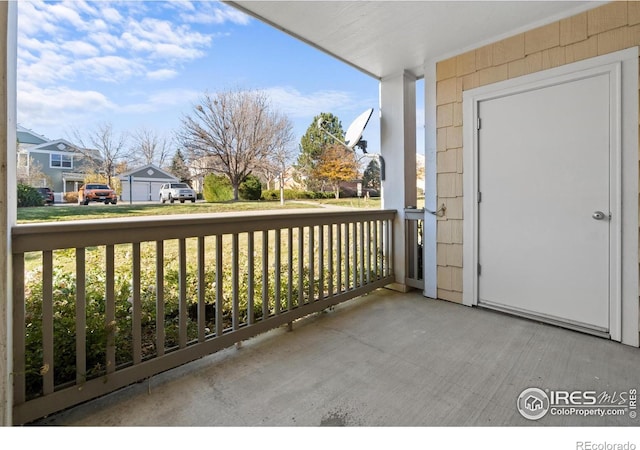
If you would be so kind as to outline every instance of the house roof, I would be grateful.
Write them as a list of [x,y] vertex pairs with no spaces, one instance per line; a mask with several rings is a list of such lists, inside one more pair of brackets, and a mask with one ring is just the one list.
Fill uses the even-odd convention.
[[29,151],[32,152],[62,152],[77,153],[78,151],[77,147],[67,141],[63,139],[56,139],[58,140],[48,141],[40,144],[30,148]]
[[19,144],[32,144],[36,145],[44,143],[50,140],[49,139],[30,130],[18,124],[17,129],[17,140]]
[[241,0],[225,2],[329,54],[378,79],[408,71],[419,78],[424,77],[424,62],[440,60],[526,30],[541,26],[595,7],[606,2],[583,1],[250,1]]
[[130,176],[138,180],[147,179],[156,181],[165,180],[168,182],[179,181],[177,177],[152,164],[147,165],[130,170],[120,175],[119,178],[122,180],[127,180]]

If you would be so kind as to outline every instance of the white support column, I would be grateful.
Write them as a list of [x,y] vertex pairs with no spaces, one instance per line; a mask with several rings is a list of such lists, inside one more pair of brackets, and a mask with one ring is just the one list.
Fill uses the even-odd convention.
[[424,296],[437,299],[437,220],[436,216],[426,211],[437,211],[437,150],[436,81],[436,62],[425,63],[424,94],[425,126],[425,214],[423,232],[423,256]]
[[403,291],[409,290],[405,284],[406,270],[405,208],[409,206],[416,206],[417,198],[416,175],[416,79],[412,74],[404,73],[383,79],[380,84],[380,113],[381,153],[385,163],[385,179],[382,183],[382,209],[394,209],[398,211],[394,224],[393,251],[393,265],[396,281],[391,288]]
[[11,228],[16,222],[17,191],[16,172],[16,72],[17,50],[17,2],[0,2],[0,78],[5,81],[0,87],[0,121],[3,125],[0,129],[0,190],[6,194],[6,201],[0,200],[0,228],[3,237],[0,242],[0,425],[8,426],[12,424],[12,412],[13,396],[12,381],[13,356],[12,335],[13,331],[12,314]]

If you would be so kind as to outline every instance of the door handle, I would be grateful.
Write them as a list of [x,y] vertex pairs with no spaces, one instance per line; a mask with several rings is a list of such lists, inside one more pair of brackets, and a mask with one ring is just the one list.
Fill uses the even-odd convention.
[[606,218],[604,217],[607,217],[603,212],[599,211],[595,211],[592,215],[592,218],[596,220],[602,220]]

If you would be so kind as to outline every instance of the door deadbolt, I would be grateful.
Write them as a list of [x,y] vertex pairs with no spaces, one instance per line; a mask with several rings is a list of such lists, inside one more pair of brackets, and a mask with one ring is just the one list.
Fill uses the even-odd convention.
[[592,218],[596,220],[602,220],[606,217],[604,213],[600,211],[596,211],[592,214]]

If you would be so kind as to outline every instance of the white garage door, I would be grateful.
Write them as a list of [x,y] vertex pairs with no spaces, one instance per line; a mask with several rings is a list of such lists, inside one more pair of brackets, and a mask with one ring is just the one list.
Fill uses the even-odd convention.
[[145,182],[134,182],[132,185],[132,197],[133,201],[149,201],[149,183]]
[[611,195],[610,162],[610,74],[600,74],[567,81],[479,102],[478,108],[481,125],[478,135],[478,189],[480,193],[478,208],[478,304],[540,318],[606,334],[610,328],[610,227]]

